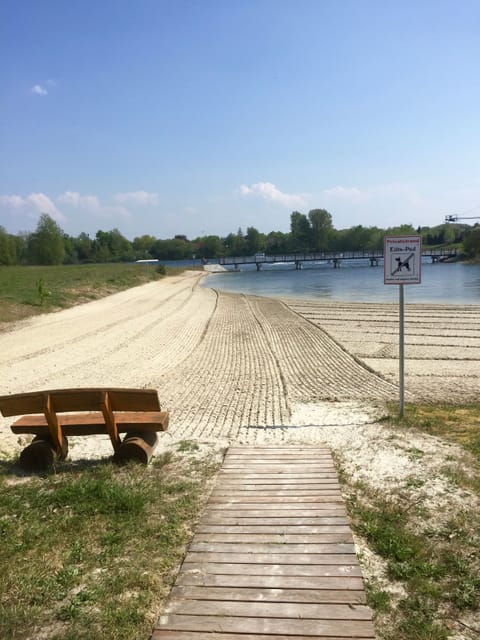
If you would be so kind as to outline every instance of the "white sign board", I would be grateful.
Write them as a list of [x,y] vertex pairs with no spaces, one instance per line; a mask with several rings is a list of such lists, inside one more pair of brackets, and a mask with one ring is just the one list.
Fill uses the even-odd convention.
[[385,236],[384,241],[384,282],[386,285],[395,284],[420,284],[421,280],[422,240],[421,236]]

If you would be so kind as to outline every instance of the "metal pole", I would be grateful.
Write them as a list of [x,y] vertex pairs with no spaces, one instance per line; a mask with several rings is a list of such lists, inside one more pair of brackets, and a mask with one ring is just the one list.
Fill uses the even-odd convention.
[[400,400],[400,417],[404,417],[404,340],[404,285],[400,283],[399,288],[399,378]]

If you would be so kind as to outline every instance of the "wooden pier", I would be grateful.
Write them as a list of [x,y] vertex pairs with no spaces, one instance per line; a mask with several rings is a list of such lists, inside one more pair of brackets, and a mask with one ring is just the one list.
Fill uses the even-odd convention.
[[375,639],[370,610],[367,606],[362,576],[355,552],[352,535],[330,452],[326,448],[301,446],[267,447],[236,447],[229,449],[206,509],[199,523],[164,612],[159,619],[150,640],[285,640],[346,640]]
[[[259,254],[252,256],[222,257],[217,261],[220,265],[233,267],[238,270],[242,265],[255,264],[258,272],[265,266],[282,263],[294,265],[297,270],[303,268],[304,263],[330,264],[336,269],[345,261],[363,261],[373,267],[383,265],[383,250],[358,250],[356,251],[327,251],[311,253],[294,253],[281,255]],[[424,249],[422,251],[422,258],[429,259],[434,263],[448,261],[457,258],[457,250],[446,248]]]

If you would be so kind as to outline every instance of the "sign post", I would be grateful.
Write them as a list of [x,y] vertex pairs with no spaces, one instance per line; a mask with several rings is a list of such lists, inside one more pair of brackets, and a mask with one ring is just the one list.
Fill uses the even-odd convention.
[[421,236],[384,236],[384,281],[385,285],[399,284],[399,379],[400,401],[400,416],[404,417],[404,291],[404,284],[421,284],[422,241]]

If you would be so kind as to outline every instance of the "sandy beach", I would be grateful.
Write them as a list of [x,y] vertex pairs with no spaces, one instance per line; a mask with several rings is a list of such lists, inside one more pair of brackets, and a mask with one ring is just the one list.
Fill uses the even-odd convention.
[[[68,387],[121,386],[157,389],[163,407],[171,412],[170,431],[162,435],[158,453],[187,438],[221,452],[231,443],[246,444],[326,443],[350,478],[382,491],[410,489],[412,476],[422,484],[416,495],[438,524],[465,509],[479,510],[478,498],[454,484],[439,470],[454,466],[468,473],[469,457],[462,448],[426,434],[403,433],[377,421],[385,412],[386,401],[398,401],[398,308],[391,304],[327,303],[311,300],[275,299],[218,292],[200,285],[205,274],[192,271],[145,285],[63,311],[30,319],[0,332],[0,374],[2,394]],[[461,402],[480,398],[480,306],[420,305],[406,306],[406,393],[409,400]],[[112,451],[108,437],[70,438],[70,458],[75,460],[110,457]],[[27,440],[9,432],[10,419],[0,418],[0,456],[19,452]],[[364,575],[378,581],[384,573],[382,564],[359,539]],[[470,637],[459,632],[454,639]]]
[[[171,411],[171,428],[167,438],[175,441],[188,438],[219,442],[253,443],[303,441],[328,441],[330,427],[338,434],[338,427],[369,424],[382,412],[386,400],[398,400],[398,311],[395,305],[335,303],[299,300],[283,300],[218,292],[201,286],[204,273],[190,272],[138,287],[90,303],[16,324],[0,334],[0,370],[3,393],[82,386],[122,386],[158,389],[162,407]],[[467,401],[480,397],[480,306],[411,305],[406,312],[406,399]],[[109,455],[109,441],[101,445],[98,438],[79,438],[71,443],[71,457]],[[1,418],[0,452],[19,450],[24,441],[9,433],[9,420]]]
[[[373,464],[369,442],[379,443],[375,418],[384,413],[385,401],[398,399],[398,311],[395,305],[336,303],[300,300],[283,300],[218,292],[200,285],[205,274],[193,271],[144,285],[63,311],[33,318],[15,325],[0,334],[0,371],[3,393],[70,387],[120,386],[158,389],[163,408],[171,412],[170,432],[162,436],[161,448],[182,439],[193,439],[226,447],[230,443],[326,442],[353,464],[365,445],[365,470]],[[480,390],[480,306],[411,305],[406,312],[406,399],[467,401],[478,399]],[[71,438],[70,453],[72,459],[108,456],[112,452],[107,437]],[[19,452],[25,441],[9,432],[10,419],[0,418],[0,453]],[[395,464],[384,465],[394,480]]]
[[[307,414],[309,423],[325,427],[334,419],[364,420],[389,400],[398,399],[398,308],[390,304],[330,303],[300,300],[282,300],[217,292],[199,285],[204,275],[191,272],[148,284],[60,312],[37,317],[18,324],[0,334],[0,370],[3,394],[30,390],[82,386],[121,386],[157,388],[163,407],[171,411],[171,438],[223,438],[237,442],[258,442],[297,439],[291,431],[303,426]],[[406,390],[408,399],[465,401],[478,399],[480,390],[480,306],[411,305],[406,308]],[[3,419],[0,440],[0,448],[15,446]],[[302,432],[300,437],[319,437]]]
[[[171,430],[162,436],[158,452],[181,439],[192,439],[224,447],[232,442],[250,444],[301,442],[328,443],[352,470],[362,461],[361,472],[377,483],[394,482],[408,469],[413,474],[415,465],[392,453],[391,440],[385,458],[372,456],[372,451],[388,441],[389,431],[374,421],[385,412],[385,401],[398,401],[398,311],[395,305],[336,303],[300,300],[283,300],[218,292],[200,285],[205,274],[193,271],[121,292],[100,300],[22,322],[0,334],[0,371],[3,393],[70,387],[120,386],[158,389],[163,408],[171,411]],[[410,305],[406,311],[406,399],[467,401],[478,399],[480,390],[480,306]],[[109,456],[112,450],[107,437],[71,438],[69,451],[72,459]],[[19,452],[26,440],[9,432],[10,419],[0,418],[0,453]],[[423,435],[426,449],[440,446],[433,439]],[[456,448],[441,442],[442,449]]]

